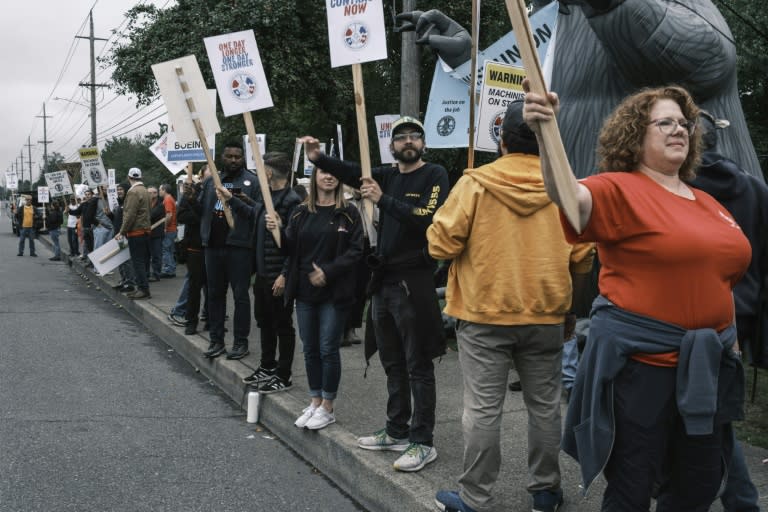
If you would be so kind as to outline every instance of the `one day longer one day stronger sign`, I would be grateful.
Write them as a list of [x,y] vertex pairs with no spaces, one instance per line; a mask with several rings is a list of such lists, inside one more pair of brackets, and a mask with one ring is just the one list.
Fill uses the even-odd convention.
[[253,30],[249,30],[205,38],[204,42],[219,94],[224,115],[229,116],[260,109],[272,107],[273,103],[259,53]]

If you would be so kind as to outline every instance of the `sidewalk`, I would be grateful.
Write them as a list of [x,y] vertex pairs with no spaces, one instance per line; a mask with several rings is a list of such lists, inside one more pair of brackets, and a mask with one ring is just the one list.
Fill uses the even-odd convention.
[[[356,438],[384,427],[386,392],[385,376],[376,355],[372,360],[366,379],[362,344],[342,348],[342,379],[336,405],[336,423],[318,432],[295,428],[292,424],[309,401],[300,342],[297,342],[293,371],[293,387],[289,391],[261,396],[260,422],[369,511],[435,511],[434,494],[439,489],[456,489],[462,463],[463,440],[461,431],[462,385],[457,353],[449,351],[435,366],[437,383],[437,422],[434,440],[439,459],[418,473],[398,473],[391,468],[397,455],[393,452],[375,452],[357,449]],[[117,282],[115,276],[97,277],[77,259],[70,262],[73,269],[98,286],[109,299],[124,308],[181,355],[235,401],[244,407],[246,386],[240,381],[259,365],[258,327],[252,322],[249,356],[239,361],[228,361],[223,356],[211,361],[201,355],[208,345],[207,332],[185,337],[182,328],[171,325],[166,316],[175,303],[186,268],[179,265],[176,278],[151,283],[151,300],[131,301],[110,287]],[[527,417],[520,393],[509,392],[504,409],[502,447],[504,460],[496,489],[498,510],[522,512],[531,510],[530,498],[525,489],[527,478]],[[594,484],[587,498],[580,497],[578,465],[568,456],[561,452],[561,465],[565,502],[561,512],[583,512],[599,510],[604,485],[601,478]],[[744,445],[744,450],[753,480],[761,492],[761,507],[768,510],[768,466],[760,463],[768,457],[768,450]],[[228,350],[232,344],[230,320],[225,340]],[[41,236],[39,240],[50,247],[48,236]],[[718,502],[711,510],[722,510]],[[231,316],[231,302],[227,308]]]

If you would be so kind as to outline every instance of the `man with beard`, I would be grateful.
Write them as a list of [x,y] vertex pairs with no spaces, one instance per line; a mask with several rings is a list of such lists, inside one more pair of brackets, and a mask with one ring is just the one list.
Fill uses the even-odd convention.
[[[234,339],[232,351],[227,355],[227,359],[240,359],[249,354],[248,339],[251,325],[250,298],[249,292],[251,275],[254,222],[245,212],[234,218],[234,227],[230,228],[225,217],[222,201],[218,199],[214,182],[210,177],[203,184],[201,192],[196,199],[192,199],[190,205],[200,217],[200,232],[208,284],[208,318],[210,329],[210,345],[204,355],[211,359],[225,353],[224,336],[224,324],[227,288],[231,285],[234,302],[233,333]],[[241,200],[252,205],[261,197],[256,175],[245,169],[243,146],[236,142],[225,144],[222,155],[221,178],[222,184]]]
[[360,189],[363,197],[376,204],[380,211],[376,253],[369,257],[372,274],[369,291],[372,296],[370,312],[375,332],[375,341],[366,338],[366,360],[378,349],[380,360],[387,376],[388,402],[386,427],[371,435],[359,438],[358,445],[361,449],[405,452],[394,462],[394,469],[402,471],[418,471],[438,457],[432,441],[435,419],[436,393],[433,360],[445,352],[442,322],[433,280],[434,264],[427,251],[426,229],[431,224],[433,213],[444,203],[449,187],[447,171],[441,166],[422,161],[425,148],[423,124],[413,117],[404,116],[393,123],[390,149],[397,162],[397,166],[383,166],[371,169],[372,178],[361,178],[361,166],[322,155],[318,140],[312,137],[302,138],[311,161],[349,186]]

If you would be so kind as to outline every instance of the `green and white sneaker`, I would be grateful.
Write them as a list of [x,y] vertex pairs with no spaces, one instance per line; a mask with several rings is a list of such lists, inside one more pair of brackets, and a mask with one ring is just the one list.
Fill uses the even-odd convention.
[[394,468],[399,471],[412,472],[421,470],[425,465],[434,461],[437,457],[437,452],[434,447],[425,445],[418,443],[411,443],[405,451],[393,464]]
[[402,452],[408,448],[409,444],[408,439],[398,439],[391,437],[386,433],[386,429],[382,429],[369,436],[359,437],[357,441],[359,447],[363,449],[376,451],[383,450]]

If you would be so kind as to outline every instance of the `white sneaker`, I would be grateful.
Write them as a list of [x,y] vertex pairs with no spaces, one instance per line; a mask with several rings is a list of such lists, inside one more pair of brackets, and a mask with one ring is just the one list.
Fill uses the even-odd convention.
[[411,443],[402,455],[395,461],[393,465],[396,470],[408,472],[413,472],[421,470],[425,465],[434,461],[437,457],[437,452],[434,447],[416,443]]
[[360,437],[357,439],[358,447],[363,449],[372,450],[385,450],[402,452],[409,447],[409,443],[408,439],[400,439],[394,438],[388,435],[386,429],[382,429],[369,436]]
[[309,420],[312,416],[317,408],[311,404],[302,411],[302,415],[300,415],[294,424],[298,428],[304,428]]
[[336,420],[333,411],[329,412],[323,407],[321,406],[316,408],[310,419],[306,422],[305,427],[311,430],[316,430],[321,429],[335,422]]

